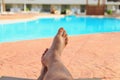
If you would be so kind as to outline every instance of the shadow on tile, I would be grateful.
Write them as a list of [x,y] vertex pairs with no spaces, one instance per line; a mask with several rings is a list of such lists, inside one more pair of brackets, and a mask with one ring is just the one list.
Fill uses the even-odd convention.
[[[0,78],[0,80],[35,80],[37,79],[32,79],[22,78],[10,77],[8,77],[4,76]],[[78,79],[73,79],[76,80],[102,80],[102,78],[80,78]]]
[[0,79],[1,80],[36,80],[34,79],[21,78],[12,77],[2,76]]
[[78,79],[73,79],[76,80],[102,80],[102,78],[80,78]]

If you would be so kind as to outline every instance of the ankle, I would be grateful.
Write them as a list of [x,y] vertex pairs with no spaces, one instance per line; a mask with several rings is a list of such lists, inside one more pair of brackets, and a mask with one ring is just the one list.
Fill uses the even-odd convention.
[[61,59],[57,59],[59,58],[55,59],[52,59],[54,60],[50,62],[47,67],[48,69],[52,66],[54,65],[52,64],[56,64],[61,63]]
[[50,52],[56,56],[61,56],[61,52],[56,49],[50,48],[50,50],[49,48]]

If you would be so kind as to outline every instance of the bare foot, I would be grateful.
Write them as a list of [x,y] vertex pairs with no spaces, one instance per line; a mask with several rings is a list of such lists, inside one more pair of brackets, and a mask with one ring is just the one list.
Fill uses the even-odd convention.
[[54,39],[50,49],[56,52],[61,55],[61,53],[67,44],[68,42],[68,38],[66,32],[63,28],[60,28],[57,34]]
[[61,53],[67,44],[68,42],[68,38],[66,32],[63,28],[60,28],[56,36],[55,37],[51,46],[50,49],[49,48],[43,56],[42,59],[42,63],[46,66],[48,67],[49,64],[52,64],[50,63],[54,61],[52,60],[59,60],[60,58]]

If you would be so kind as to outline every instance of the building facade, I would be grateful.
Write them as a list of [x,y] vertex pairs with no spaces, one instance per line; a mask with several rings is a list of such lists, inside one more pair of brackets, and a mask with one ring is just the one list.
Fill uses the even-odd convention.
[[100,5],[105,4],[108,10],[111,9],[116,12],[119,13],[120,11],[120,0],[63,0],[65,1],[61,0],[0,0],[0,11],[2,12],[6,11],[7,12],[46,12],[50,13],[49,12],[58,14],[65,13],[70,13],[71,11],[71,14],[83,14],[81,13],[85,14],[86,10],[86,8],[85,8],[87,4],[92,5],[98,5],[98,1],[100,1]]
[[120,13],[120,0],[107,0],[106,4],[107,8],[107,10],[111,10],[116,13]]

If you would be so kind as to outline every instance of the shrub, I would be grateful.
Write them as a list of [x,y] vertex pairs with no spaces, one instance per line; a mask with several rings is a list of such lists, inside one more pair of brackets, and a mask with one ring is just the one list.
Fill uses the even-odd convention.
[[112,10],[107,10],[107,14],[111,15],[113,12]]
[[28,8],[26,8],[26,11],[30,11],[30,9]]

